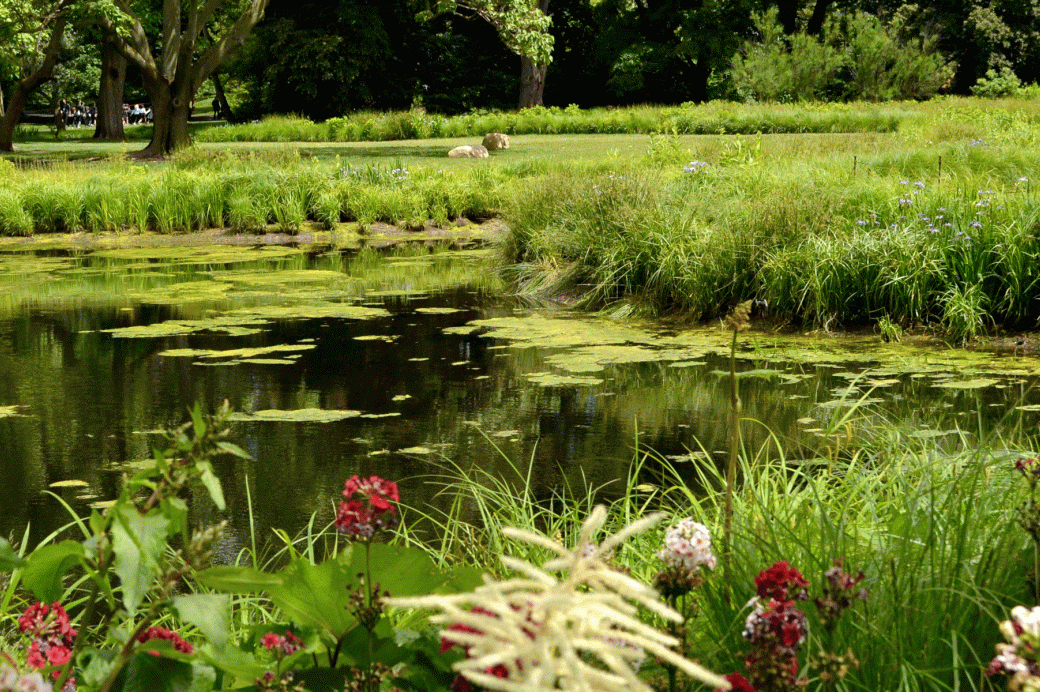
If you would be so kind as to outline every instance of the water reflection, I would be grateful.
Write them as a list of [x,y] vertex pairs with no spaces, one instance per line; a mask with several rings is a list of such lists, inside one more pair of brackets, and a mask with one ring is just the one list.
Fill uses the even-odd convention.
[[[503,294],[490,272],[487,254],[410,252],[391,257],[346,254],[328,249],[282,249],[274,256],[161,257],[107,253],[58,256],[0,255],[0,407],[15,406],[19,415],[0,418],[0,480],[9,498],[0,505],[0,532],[18,537],[28,524],[35,541],[68,520],[58,501],[46,493],[54,481],[83,480],[89,487],[52,489],[82,513],[92,502],[115,497],[127,463],[150,455],[155,429],[180,424],[195,400],[214,410],[225,398],[239,411],[312,408],[356,411],[363,415],[326,424],[249,421],[234,424],[234,438],[254,459],[220,458],[215,465],[226,490],[230,528],[221,553],[227,560],[249,543],[249,497],[260,534],[268,537],[273,526],[296,534],[316,512],[319,525],[330,520],[344,479],[357,472],[398,479],[405,499],[432,512],[450,502],[431,481],[441,457],[497,475],[513,472],[503,455],[522,467],[532,462],[537,491],[543,496],[588,484],[619,493],[637,443],[686,465],[692,449],[713,464],[725,456],[729,418],[729,382],[712,371],[728,369],[728,359],[711,352],[676,364],[677,358],[590,366],[599,385],[533,385],[531,375],[558,372],[564,347],[520,342],[484,328],[464,329],[474,321],[534,314],[550,320],[570,319],[565,309],[523,305]],[[951,368],[916,374],[863,358],[853,363],[780,356],[749,342],[739,364],[742,371],[764,366],[784,372],[783,379],[743,379],[744,438],[748,448],[775,448],[774,438],[789,456],[807,455],[829,442],[819,436],[848,410],[841,402],[867,397],[881,401],[856,420],[860,435],[879,423],[931,430],[938,436],[958,427],[970,431],[1035,423],[1035,413],[1014,408],[1039,401],[1017,358],[985,388],[941,388]],[[163,324],[169,320],[209,320],[269,306],[326,306],[332,304],[380,307],[385,317],[287,319],[259,317],[255,328],[130,338],[105,330]],[[289,344],[307,346],[276,363],[163,355],[169,351],[261,348]],[[197,497],[197,520],[216,519],[206,499]]]

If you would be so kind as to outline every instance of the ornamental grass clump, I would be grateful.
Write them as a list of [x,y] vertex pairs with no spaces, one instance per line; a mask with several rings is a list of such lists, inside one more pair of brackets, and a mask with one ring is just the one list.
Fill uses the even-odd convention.
[[648,654],[704,683],[728,689],[730,683],[672,650],[680,642],[640,620],[641,609],[668,621],[682,623],[683,617],[660,601],[655,590],[614,568],[606,559],[623,541],[659,522],[664,514],[653,514],[638,520],[596,545],[592,537],[604,524],[607,512],[603,506],[597,506],[582,525],[574,548],[569,549],[542,534],[514,528],[502,529],[507,537],[551,551],[556,557],[539,566],[505,555],[502,564],[519,575],[500,581],[485,575],[483,585],[468,593],[389,599],[389,605],[408,608],[433,608],[440,611],[429,619],[448,628],[444,637],[466,649],[466,657],[455,666],[465,680],[484,689],[516,691],[559,690],[611,691],[622,689],[649,692],[653,689],[637,675],[637,667]]

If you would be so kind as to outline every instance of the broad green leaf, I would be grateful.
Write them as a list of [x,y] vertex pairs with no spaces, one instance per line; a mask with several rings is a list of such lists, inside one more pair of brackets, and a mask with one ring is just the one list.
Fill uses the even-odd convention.
[[118,651],[114,649],[101,650],[97,649],[87,649],[77,659],[79,674],[77,675],[80,683],[95,688],[100,687],[109,674],[118,656]]
[[266,592],[272,600],[289,618],[305,627],[312,627],[332,637],[337,639],[356,625],[356,620],[348,611],[349,593],[356,588],[358,569],[351,561],[351,555],[362,554],[360,549],[342,551],[336,558],[315,566],[303,558],[296,559],[277,574],[283,583],[267,587]]
[[282,578],[262,571],[247,567],[217,566],[198,572],[195,576],[195,581],[204,586],[224,593],[245,594],[255,594],[264,593],[269,587],[282,585]]
[[67,540],[59,543],[38,548],[31,553],[22,574],[22,583],[31,590],[38,600],[48,603],[61,600],[64,592],[62,578],[66,572],[74,566],[82,563],[85,553],[82,544],[75,541]]
[[113,568],[121,580],[124,606],[129,613],[133,613],[142,601],[158,572],[160,560],[165,549],[169,519],[157,511],[142,516],[135,507],[122,507],[116,511],[116,520],[112,527],[112,543],[115,556]]
[[214,503],[220,511],[224,510],[226,506],[221,484],[219,480],[214,473],[210,462],[198,462],[197,467],[200,471],[200,477],[201,481],[208,491],[211,498]]
[[226,646],[218,650],[211,645],[207,644],[200,647],[197,652],[202,658],[212,665],[228,673],[241,680],[253,680],[263,674],[268,668],[267,664],[259,663],[251,652],[244,651],[235,646]]
[[0,538],[0,571],[4,572],[12,570],[25,565],[25,560],[18,556],[10,544],[6,539]]
[[215,688],[216,674],[213,668],[205,664],[188,662],[171,658],[166,654],[180,656],[180,654],[172,654],[167,649],[172,650],[172,644],[163,640],[151,640],[148,645],[154,645],[153,650],[160,652],[160,656],[151,655],[143,649],[139,649],[127,667],[126,679],[121,692],[210,692]]
[[178,596],[173,599],[173,604],[181,620],[197,627],[216,649],[221,649],[226,645],[231,628],[231,601],[229,596],[221,594],[193,594],[184,596]]

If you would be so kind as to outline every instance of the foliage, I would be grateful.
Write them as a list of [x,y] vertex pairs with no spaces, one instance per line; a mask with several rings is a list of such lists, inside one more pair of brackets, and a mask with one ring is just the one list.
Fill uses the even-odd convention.
[[937,51],[935,39],[905,40],[900,37],[905,31],[903,17],[897,16],[888,26],[875,16],[859,11],[827,21],[819,38],[802,31],[790,36],[784,34],[778,19],[777,7],[754,15],[758,39],[746,44],[733,60],[732,74],[737,91],[752,101],[802,101],[818,99],[883,101],[888,100],[928,99],[944,87],[952,75],[953,69]]
[[971,90],[973,95],[985,98],[999,98],[1015,94],[1021,86],[1021,81],[1009,67],[1003,66],[999,72],[993,69],[987,70],[985,76],[979,78]]

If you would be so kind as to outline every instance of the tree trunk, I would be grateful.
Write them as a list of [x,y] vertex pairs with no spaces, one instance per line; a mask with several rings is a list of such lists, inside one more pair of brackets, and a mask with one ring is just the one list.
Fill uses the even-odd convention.
[[[161,80],[152,80],[145,78],[145,87],[150,97],[153,117],[153,129],[151,141],[146,148],[132,155],[136,158],[160,158],[176,150],[191,145],[191,140],[188,123],[191,101],[191,94],[186,94],[187,89],[183,88],[176,94],[172,93],[170,85]],[[190,80],[181,80],[182,85]]]
[[[535,64],[528,56],[521,55],[521,90],[519,102],[520,109],[543,105],[543,100],[548,64]],[[549,0],[536,0],[536,7],[542,13],[548,15]]]
[[538,105],[543,105],[543,98],[548,64],[536,64],[529,58],[521,55],[521,90],[519,104],[520,110]]
[[49,42],[40,65],[34,72],[16,83],[14,91],[5,111],[0,118],[0,152],[13,152],[13,133],[21,117],[30,94],[51,77],[60,52],[62,39],[66,24],[66,18],[61,14],[54,21]]
[[216,94],[216,98],[220,106],[221,114],[224,120],[231,122],[234,116],[229,104],[221,81],[218,74],[215,73],[211,75],[211,80],[214,86]]
[[123,126],[123,103],[127,61],[118,51],[114,40],[106,34],[103,43],[102,67],[99,88],[96,125],[93,139],[108,141],[126,141]]
[[816,0],[812,14],[806,26],[806,33],[810,35],[818,35],[821,33],[828,9],[832,0]]
[[785,34],[789,36],[794,34],[797,30],[797,19],[799,4],[799,0],[778,0],[778,19],[782,26]]

